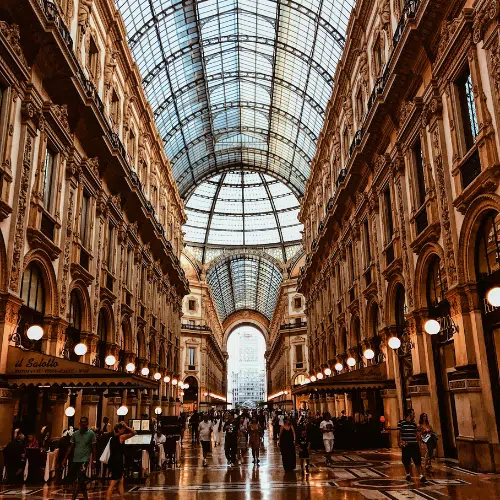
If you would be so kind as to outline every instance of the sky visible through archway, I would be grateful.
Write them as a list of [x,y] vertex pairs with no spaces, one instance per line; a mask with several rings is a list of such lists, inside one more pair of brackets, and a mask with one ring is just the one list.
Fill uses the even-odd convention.
[[266,391],[267,385],[266,381],[265,340],[263,336],[256,327],[249,326],[243,326],[236,329],[230,336],[227,343],[228,361],[228,402],[233,402],[233,409],[237,406],[247,406],[254,407],[258,401],[262,401],[266,399]]

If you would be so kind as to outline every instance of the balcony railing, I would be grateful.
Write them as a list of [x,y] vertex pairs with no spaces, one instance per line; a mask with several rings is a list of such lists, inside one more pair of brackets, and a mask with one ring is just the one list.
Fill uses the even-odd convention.
[[307,322],[305,321],[299,321],[301,322],[296,322],[284,324],[280,325],[280,330],[287,330],[299,328],[303,328],[307,326]]
[[54,23],[58,30],[64,42],[71,51],[73,50],[73,41],[69,31],[61,17],[56,5],[52,2],[47,0],[39,0],[40,5],[49,21]]
[[187,323],[182,323],[181,326],[182,330],[183,329],[198,331],[210,332],[212,331],[210,327],[206,325],[194,325]]
[[338,176],[336,180],[336,185],[337,189],[345,180],[347,175],[347,171],[344,167],[343,169],[341,169]]

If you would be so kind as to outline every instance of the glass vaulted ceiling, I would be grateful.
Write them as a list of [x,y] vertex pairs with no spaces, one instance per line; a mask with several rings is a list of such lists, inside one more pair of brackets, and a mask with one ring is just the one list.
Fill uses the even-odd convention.
[[[186,204],[187,222],[184,226],[185,238],[191,245],[228,246],[280,246],[283,251],[280,260],[286,261],[286,248],[301,239],[302,224],[298,221],[299,202],[290,189],[281,182],[265,174],[245,171],[219,174],[198,186]],[[204,254],[200,260],[205,261]]]
[[336,65],[341,55],[348,17],[356,0],[207,0],[203,1],[145,0],[115,0],[126,25],[128,41],[143,77],[143,84],[152,107],[182,196],[187,198],[201,182],[220,172],[244,168],[269,174],[283,181],[298,195],[303,193],[315,147],[324,119],[324,112],[331,93]]

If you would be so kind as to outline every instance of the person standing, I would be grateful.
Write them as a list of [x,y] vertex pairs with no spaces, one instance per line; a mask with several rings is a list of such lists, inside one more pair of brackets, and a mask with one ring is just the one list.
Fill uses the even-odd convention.
[[114,429],[114,434],[110,442],[110,456],[108,462],[110,473],[110,477],[111,481],[106,493],[106,500],[111,500],[112,495],[116,485],[118,485],[118,490],[122,500],[124,500],[124,479],[123,475],[124,471],[124,449],[126,440],[136,435],[136,431],[131,428],[122,421],[117,424]]
[[320,429],[322,433],[323,438],[323,442],[325,450],[326,460],[326,465],[331,465],[331,454],[333,450],[334,440],[334,427],[333,423],[331,419],[330,413],[326,412],[320,424]]
[[213,430],[213,424],[209,420],[209,416],[206,412],[203,416],[203,419],[200,423],[198,428],[200,443],[201,441],[203,456],[203,466],[207,466],[207,457],[211,450],[211,437]]
[[222,441],[223,431],[222,433],[223,425],[223,420],[221,415],[217,415],[214,419],[213,428],[213,432],[214,446],[220,446]]
[[252,450],[253,463],[259,465],[260,463],[259,454],[260,456],[260,449],[262,430],[261,426],[258,422],[256,416],[254,416],[248,428],[249,436],[249,443]]
[[295,431],[288,418],[285,418],[283,422],[283,426],[281,426],[278,443],[281,453],[283,466],[285,471],[291,471],[295,469],[296,465],[296,459],[295,442],[296,438]]
[[[154,449],[154,454],[157,460],[157,464],[158,468],[163,468],[163,462],[165,459],[165,451],[164,446],[166,442],[166,436],[162,433],[161,428],[158,427],[156,432],[153,437]],[[161,447],[163,447],[163,452],[161,451]]]
[[192,443],[198,443],[199,437],[198,433],[199,429],[199,416],[196,410],[190,418],[189,422],[191,427],[192,439]]
[[411,482],[411,460],[414,464],[420,477],[420,483],[426,483],[427,481],[422,472],[421,463],[421,455],[419,442],[420,438],[417,425],[415,421],[415,413],[413,409],[407,409],[405,413],[405,418],[398,423],[398,441],[399,445],[402,450],[402,460],[406,473],[406,480]]
[[299,458],[301,462],[301,467],[303,471],[305,469],[306,474],[310,473],[309,472],[309,461],[310,463],[309,447],[310,443],[307,434],[307,429],[304,427],[302,427],[300,433],[298,441],[299,454]]
[[428,417],[426,413],[420,414],[418,430],[421,438],[420,443],[420,448],[422,456],[424,460],[425,465],[425,469],[428,470],[432,467],[432,461],[434,454],[435,449],[437,445],[437,437],[432,427],[429,422]]
[[76,499],[80,490],[85,500],[89,499],[86,487],[87,478],[86,473],[91,458],[92,456],[92,470],[95,471],[96,457],[96,436],[94,432],[88,428],[88,418],[83,415],[80,419],[80,428],[71,434],[70,445],[63,462],[65,464],[69,456],[73,451],[73,459],[69,473],[70,478],[73,483],[73,493],[72,500]]
[[225,434],[225,455],[228,462],[229,467],[236,463],[237,444],[238,438],[238,427],[234,419],[234,415],[231,413],[228,414],[228,419],[224,425],[223,429]]

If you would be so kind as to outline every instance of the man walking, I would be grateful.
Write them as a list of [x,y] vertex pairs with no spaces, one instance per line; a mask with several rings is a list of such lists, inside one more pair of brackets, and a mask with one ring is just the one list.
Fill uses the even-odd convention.
[[325,450],[326,458],[326,465],[331,465],[331,454],[333,450],[334,440],[334,426],[329,412],[325,412],[323,418],[320,424],[320,429],[323,435],[323,441]]
[[211,435],[213,431],[213,423],[209,421],[209,416],[206,412],[203,416],[203,420],[200,422],[198,431],[199,433],[199,438],[202,446],[203,456],[203,467],[207,466],[207,457],[211,450]]
[[234,415],[230,413],[227,421],[224,425],[223,429],[225,433],[225,452],[226,458],[230,467],[236,463],[237,448],[238,428],[234,420]]
[[407,409],[405,413],[405,419],[400,421],[398,424],[398,441],[399,445],[402,450],[402,460],[406,473],[406,480],[411,482],[411,460],[414,464],[420,477],[420,483],[426,483],[427,481],[425,477],[422,473],[421,464],[421,455],[419,443],[420,438],[417,425],[415,421],[415,413],[413,409]]
[[72,451],[73,453],[73,458],[69,474],[70,477],[73,482],[73,493],[72,500],[77,498],[79,491],[81,491],[85,500],[88,500],[88,495],[86,487],[86,481],[87,479],[86,472],[92,455],[92,470],[95,470],[96,458],[96,437],[93,431],[88,428],[88,418],[83,415],[80,419],[80,428],[71,435],[70,447],[63,462],[64,464],[67,460]]

